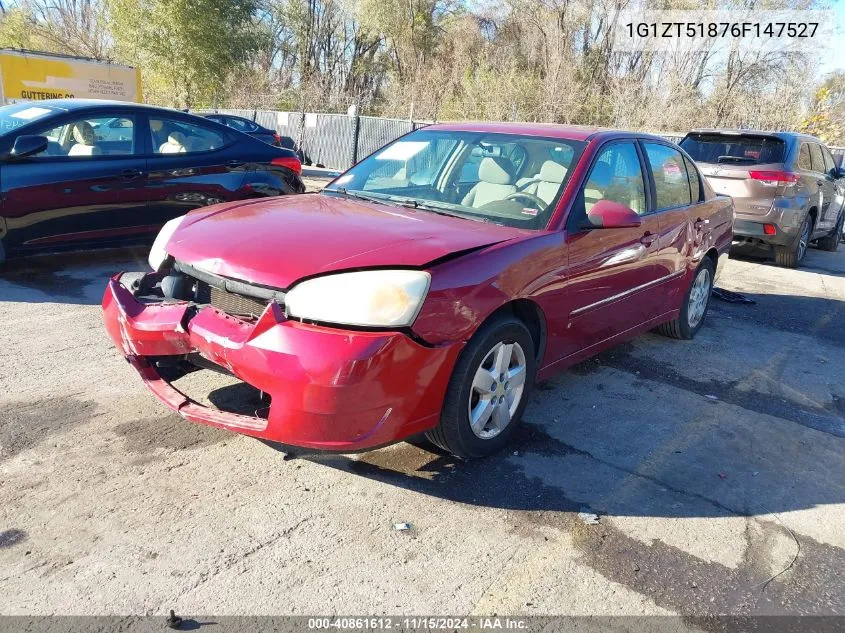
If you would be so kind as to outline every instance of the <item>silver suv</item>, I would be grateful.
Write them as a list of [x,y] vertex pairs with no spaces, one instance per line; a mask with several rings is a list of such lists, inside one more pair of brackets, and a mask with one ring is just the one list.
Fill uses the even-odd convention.
[[771,246],[778,265],[795,267],[801,262],[810,243],[815,241],[819,248],[829,251],[837,250],[845,218],[845,170],[841,167],[842,155],[835,158],[818,138],[795,133],[722,130],[693,130],[679,143],[696,162],[709,184],[716,193],[730,196],[735,202],[734,243],[751,243]]

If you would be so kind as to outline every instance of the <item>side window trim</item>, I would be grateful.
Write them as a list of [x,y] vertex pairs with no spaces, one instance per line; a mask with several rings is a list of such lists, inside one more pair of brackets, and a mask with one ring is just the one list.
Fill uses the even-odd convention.
[[[653,171],[650,162],[647,158],[645,144],[661,145],[679,153],[684,160],[685,158],[683,152],[677,148],[661,139],[639,138],[638,141],[641,146],[642,156],[645,160],[646,166],[648,170],[649,179],[653,194],[653,204],[654,210],[650,213],[661,213],[686,207],[696,203],[683,204],[657,209],[657,194]],[[686,170],[686,164],[683,169],[687,176],[687,180],[689,184],[689,176]],[[701,189],[701,182],[699,186]]]
[[641,217],[648,216],[656,213],[655,205],[656,197],[653,179],[643,145],[640,138],[633,139],[640,165],[641,174],[643,179],[643,188],[645,195],[645,211]]

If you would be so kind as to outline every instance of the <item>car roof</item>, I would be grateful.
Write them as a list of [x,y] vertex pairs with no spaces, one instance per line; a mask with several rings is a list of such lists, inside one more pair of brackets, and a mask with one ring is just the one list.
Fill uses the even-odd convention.
[[200,112],[196,113],[198,116],[205,117],[215,116],[222,117],[238,119],[250,122],[255,122],[248,118],[238,115],[231,114],[227,113],[217,112]]
[[52,99],[29,102],[34,105],[42,105],[46,107],[69,112],[91,108],[124,108],[143,109],[156,112],[163,112],[185,114],[190,114],[172,108],[162,107],[132,102],[112,100],[86,99],[77,99]]
[[748,129],[703,128],[697,128],[690,131],[688,134],[710,134],[733,135],[750,135],[775,138],[783,140],[802,139],[823,144],[821,140],[811,135],[796,132],[784,131],[772,131]]
[[496,122],[455,122],[451,123],[439,123],[428,126],[423,129],[432,130],[499,133],[504,134],[534,136],[567,140],[587,141],[620,138],[640,138],[668,142],[665,138],[647,133],[586,126],[568,125],[549,123],[518,123]]

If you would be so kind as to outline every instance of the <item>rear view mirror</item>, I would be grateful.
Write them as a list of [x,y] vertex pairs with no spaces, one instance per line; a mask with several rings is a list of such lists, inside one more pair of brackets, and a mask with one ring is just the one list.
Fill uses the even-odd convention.
[[630,208],[620,203],[605,199],[596,202],[591,208],[587,214],[589,223],[587,228],[611,229],[616,228],[633,228],[641,226],[641,221],[639,216]]
[[48,140],[45,136],[23,135],[16,138],[10,153],[10,158],[17,159],[25,158],[42,152],[46,150],[48,146]]

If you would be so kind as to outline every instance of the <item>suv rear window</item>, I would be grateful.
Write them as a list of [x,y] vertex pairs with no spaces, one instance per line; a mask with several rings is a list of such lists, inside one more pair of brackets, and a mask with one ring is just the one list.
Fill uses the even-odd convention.
[[743,135],[711,133],[693,133],[688,135],[681,141],[680,146],[697,162],[716,164],[733,164],[744,165],[778,163],[784,162],[786,145],[783,140],[777,138],[742,134]]

